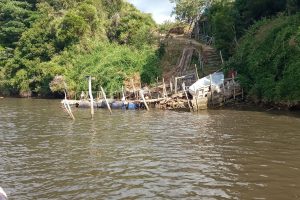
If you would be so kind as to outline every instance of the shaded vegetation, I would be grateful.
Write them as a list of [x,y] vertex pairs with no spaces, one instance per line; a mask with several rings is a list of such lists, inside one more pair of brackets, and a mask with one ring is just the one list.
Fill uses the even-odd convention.
[[[227,70],[232,69],[237,70],[239,80],[251,98],[258,102],[262,101],[264,102],[281,103],[290,106],[300,103],[300,42],[299,38],[300,32],[300,0],[237,0],[233,1],[229,0],[213,0],[210,5],[206,4],[202,1],[184,0],[175,0],[177,4],[174,11],[177,15],[177,18],[183,21],[192,21],[186,19],[195,19],[195,12],[197,12],[197,17],[201,15],[200,22],[208,23],[209,25],[204,32],[214,37],[214,44],[217,49],[222,51],[224,58],[228,61],[226,65]],[[184,3],[188,1],[189,5]]]
[[230,60],[227,65],[228,68],[233,68],[237,70],[239,74],[238,77],[242,85],[254,100],[258,101],[282,103],[283,102],[291,106],[298,103],[300,99],[300,18],[300,14],[292,16],[281,16],[274,19],[266,19],[259,22],[252,26],[242,38],[235,54]]

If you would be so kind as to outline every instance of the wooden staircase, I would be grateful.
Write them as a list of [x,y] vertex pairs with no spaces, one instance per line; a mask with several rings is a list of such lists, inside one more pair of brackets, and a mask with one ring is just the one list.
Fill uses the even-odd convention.
[[209,46],[205,46],[203,49],[202,55],[203,65],[204,63],[203,72],[203,76],[205,76],[215,72],[220,69],[220,67],[222,63],[221,58],[219,54],[213,47]]

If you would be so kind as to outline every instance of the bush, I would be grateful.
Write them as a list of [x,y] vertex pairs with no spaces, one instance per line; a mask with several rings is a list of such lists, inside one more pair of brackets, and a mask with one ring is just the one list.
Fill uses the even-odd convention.
[[280,16],[274,19],[266,19],[255,24],[251,28],[248,32],[242,39],[235,55],[227,64],[228,68],[233,68],[237,70],[239,74],[238,77],[242,85],[251,96],[254,96],[265,102],[278,102],[282,101],[287,102],[295,102],[300,100],[300,40],[299,36],[300,32],[299,26],[300,22],[300,14],[292,16]]

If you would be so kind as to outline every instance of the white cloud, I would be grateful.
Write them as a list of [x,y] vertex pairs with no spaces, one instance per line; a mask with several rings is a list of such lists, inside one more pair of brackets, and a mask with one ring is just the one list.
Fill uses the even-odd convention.
[[174,6],[174,4],[170,3],[169,0],[129,0],[127,1],[131,3],[134,5],[140,10],[143,12],[147,13],[151,13],[153,18],[156,22],[160,24],[167,20],[174,21],[176,17],[172,16],[173,17],[170,16],[173,8]]

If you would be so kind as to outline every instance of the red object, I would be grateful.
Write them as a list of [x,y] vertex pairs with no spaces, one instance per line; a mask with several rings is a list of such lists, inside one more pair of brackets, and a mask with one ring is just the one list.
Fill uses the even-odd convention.
[[229,70],[228,73],[228,77],[231,78],[235,78],[237,75],[237,71],[233,70]]

